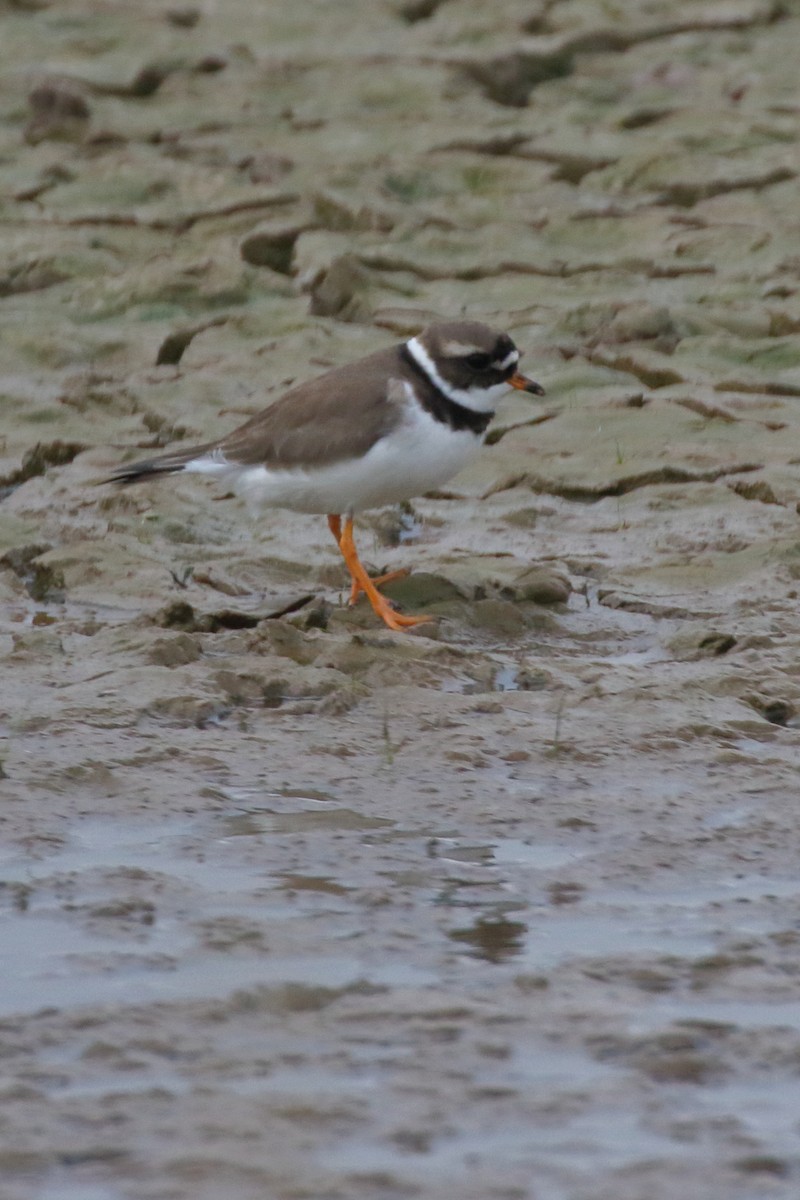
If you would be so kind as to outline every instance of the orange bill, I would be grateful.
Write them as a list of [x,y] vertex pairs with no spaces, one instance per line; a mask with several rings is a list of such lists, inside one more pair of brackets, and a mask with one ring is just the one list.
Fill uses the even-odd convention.
[[541,396],[545,395],[545,391],[539,384],[520,373],[516,373],[506,381],[509,385],[516,389],[524,391],[534,395]]

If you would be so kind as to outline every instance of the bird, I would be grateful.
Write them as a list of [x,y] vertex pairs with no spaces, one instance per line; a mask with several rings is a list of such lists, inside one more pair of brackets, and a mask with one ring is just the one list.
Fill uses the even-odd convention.
[[439,487],[465,467],[479,450],[500,396],[511,388],[541,397],[545,389],[519,371],[520,353],[509,335],[474,320],[436,321],[414,336],[293,387],[269,406],[220,439],[121,466],[102,482],[125,486],[161,476],[190,472],[218,479],[253,503],[325,516],[352,580],[349,604],[353,605],[363,592],[376,615],[393,631],[408,630],[435,617],[399,613],[378,588],[409,573],[404,569],[371,578],[359,558],[354,541],[354,516],[365,510],[405,501]]

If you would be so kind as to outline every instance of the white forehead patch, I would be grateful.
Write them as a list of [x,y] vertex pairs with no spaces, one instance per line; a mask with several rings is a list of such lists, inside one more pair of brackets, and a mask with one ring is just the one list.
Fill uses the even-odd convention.
[[[465,358],[474,353],[484,353],[473,344],[462,343],[454,340],[450,340],[443,343],[442,348],[442,354],[446,357]],[[492,367],[498,370],[505,370],[510,366],[519,362],[520,355],[516,349],[512,349],[502,361],[492,361]]]
[[473,353],[482,352],[473,344],[462,343],[451,339],[442,344],[442,352],[445,357],[459,357],[464,358]]

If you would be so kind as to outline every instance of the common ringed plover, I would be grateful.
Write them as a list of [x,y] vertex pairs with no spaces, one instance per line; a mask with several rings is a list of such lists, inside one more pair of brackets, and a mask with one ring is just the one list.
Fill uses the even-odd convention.
[[476,321],[434,322],[416,336],[292,388],[277,401],[220,440],[120,467],[106,482],[126,485],[160,475],[191,472],[219,478],[252,501],[305,513],[324,514],[352,578],[351,605],[363,590],[376,614],[393,630],[405,629],[435,618],[399,614],[377,586],[407,573],[402,570],[371,579],[358,557],[353,536],[353,516],[362,510],[397,503],[442,486],[475,456],[494,415],[494,404],[509,386],[541,397],[544,388],[519,372],[520,354],[510,337]]

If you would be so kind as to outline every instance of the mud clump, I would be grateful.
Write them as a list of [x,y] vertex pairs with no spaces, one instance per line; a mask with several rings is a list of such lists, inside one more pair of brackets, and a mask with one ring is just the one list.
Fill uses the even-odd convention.
[[48,140],[65,141],[82,141],[87,134],[91,113],[84,89],[73,79],[52,77],[41,81],[30,92],[28,102],[33,114],[24,131],[25,140],[32,145]]
[[49,467],[68,464],[87,447],[83,443],[57,440],[49,443],[38,443],[24,453],[21,466],[0,479],[0,499],[30,479],[43,474]]
[[64,600],[66,587],[63,573],[58,569],[37,561],[43,555],[51,550],[51,546],[34,544],[12,549],[0,558],[0,566],[10,570],[24,585],[26,590],[32,599],[38,601],[60,602]]

